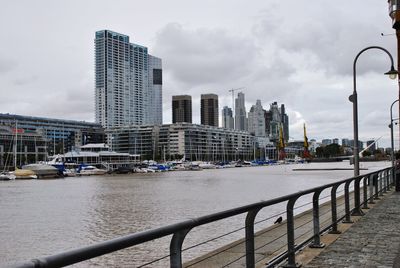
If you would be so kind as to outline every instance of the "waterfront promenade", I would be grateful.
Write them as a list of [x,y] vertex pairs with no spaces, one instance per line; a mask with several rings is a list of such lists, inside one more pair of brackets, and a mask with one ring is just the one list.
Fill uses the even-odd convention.
[[[307,246],[296,255],[296,261],[304,267],[400,267],[400,194],[391,190],[373,204],[369,204],[370,209],[365,209],[365,215],[361,217],[352,217],[353,224],[343,223],[339,224],[338,229],[342,234],[325,234],[321,236],[321,242],[327,246],[323,248],[311,248]],[[186,263],[185,267],[245,267],[245,258],[239,258],[245,254],[244,241],[243,239]],[[256,251],[256,268],[266,267],[272,255],[276,256],[285,251],[286,229],[286,224],[282,223],[278,226],[273,226],[259,232],[256,236],[256,248],[268,241],[274,241],[274,244],[269,244]],[[299,227],[296,232],[306,236],[312,233],[310,229],[312,214],[310,210],[296,216],[296,222]],[[329,219],[330,204],[324,204],[320,209],[321,223]],[[338,203],[342,202],[339,198]]]

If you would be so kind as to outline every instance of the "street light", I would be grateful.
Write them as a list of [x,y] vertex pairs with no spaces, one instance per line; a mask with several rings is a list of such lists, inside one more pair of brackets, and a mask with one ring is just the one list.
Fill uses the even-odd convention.
[[394,152],[394,146],[393,127],[393,116],[392,109],[394,104],[400,100],[398,99],[391,104],[390,111],[390,117],[391,119],[389,127],[390,127],[391,131],[391,152],[392,170],[392,179],[394,183],[395,181],[395,187],[396,191],[400,191],[400,181],[396,180],[395,179],[395,171]]
[[[358,108],[357,101],[356,80],[356,64],[359,57],[362,53],[368,50],[373,49],[378,49],[384,51],[389,57],[391,61],[391,66],[389,71],[384,74],[389,76],[390,78],[395,79],[398,73],[394,68],[394,63],[392,55],[385,49],[381,47],[377,46],[371,46],[366,48],[365,48],[358,53],[355,58],[353,64],[353,94],[349,96],[349,100],[353,103],[353,121],[354,145],[353,149],[354,159],[354,175],[355,177],[359,176],[359,153],[358,142],[359,144],[358,137]],[[360,183],[360,180],[356,180],[354,185],[355,203],[355,209],[352,215],[364,215],[360,208],[360,191],[359,187]]]

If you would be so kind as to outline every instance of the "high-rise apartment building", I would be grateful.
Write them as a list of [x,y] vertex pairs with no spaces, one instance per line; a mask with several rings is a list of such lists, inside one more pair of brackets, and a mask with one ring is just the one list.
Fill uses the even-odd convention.
[[266,136],[265,127],[265,116],[264,118],[265,111],[263,108],[260,100],[257,100],[255,105],[252,106],[249,113],[248,114],[248,131],[252,134],[257,137],[264,137]]
[[243,93],[239,91],[238,96],[235,100],[235,129],[239,130],[243,130],[247,131],[248,127],[247,116],[247,114],[245,106],[245,97]]
[[129,36],[107,30],[96,31],[95,40],[95,121],[106,128],[125,125],[162,124],[162,112],[160,108],[162,100],[162,76],[161,59],[149,55],[146,47],[134,44],[129,42]]
[[219,125],[219,119],[218,114],[219,110],[218,105],[218,95],[214,94],[202,94],[201,97],[201,123],[202,125],[206,125],[218,127]]
[[232,109],[226,106],[224,106],[222,110],[222,127],[225,128],[230,129],[234,129],[234,122]]
[[182,122],[192,123],[192,97],[188,95],[178,95],[176,96],[172,96],[172,119],[173,123],[177,123]]

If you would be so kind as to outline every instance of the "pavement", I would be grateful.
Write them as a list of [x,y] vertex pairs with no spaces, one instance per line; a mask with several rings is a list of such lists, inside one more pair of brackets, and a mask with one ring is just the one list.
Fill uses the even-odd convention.
[[[364,209],[365,215],[361,217],[352,217],[353,224],[340,223],[338,229],[342,234],[325,234],[321,236],[321,242],[325,244],[324,248],[312,248],[306,247],[296,254],[296,261],[304,267],[379,267],[400,267],[400,194],[391,190],[373,204],[369,204],[370,209]],[[280,224],[271,226],[256,233],[255,243],[256,253],[256,268],[264,268],[270,259],[286,251],[286,226],[285,221]],[[241,257],[245,255],[244,238],[188,262],[183,267],[245,267],[245,258]],[[303,238],[312,236],[312,211],[308,210],[296,216],[295,220],[296,232],[296,245],[305,239]],[[323,227],[330,224],[330,201],[320,207],[320,222]],[[344,215],[343,199],[338,198],[338,216]]]
[[328,246],[307,264],[303,264],[303,267],[366,267],[370,268],[375,267],[400,267],[400,192],[391,192],[385,196],[383,200],[379,202],[345,232],[338,237],[336,241]]

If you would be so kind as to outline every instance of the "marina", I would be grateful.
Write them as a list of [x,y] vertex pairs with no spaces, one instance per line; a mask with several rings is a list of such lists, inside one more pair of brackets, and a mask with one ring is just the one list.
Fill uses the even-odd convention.
[[[5,181],[0,183],[0,194],[2,201],[0,212],[2,223],[0,259],[5,263],[31,259],[32,257],[45,256],[139,231],[145,230],[230,208],[272,198],[324,184],[352,176],[352,170],[339,170],[332,172],[322,170],[296,172],[292,168],[349,168],[349,161],[344,162],[279,165],[218,169],[204,169],[200,172],[156,172],[145,174],[108,174],[97,176],[84,176],[53,180],[37,180]],[[105,266],[117,263],[119,267],[136,267],[168,253],[168,244],[161,240],[135,247],[79,264],[76,267],[85,267],[97,265]],[[189,235],[185,241],[185,247],[199,243],[210,237],[229,232],[222,223],[204,226]],[[185,251],[184,256],[185,260],[190,260],[211,250],[242,238],[243,234],[239,232],[203,247],[199,247],[194,250]],[[360,165],[369,171],[388,166],[390,162],[368,162]],[[262,212],[259,217],[263,218],[285,209],[278,206]],[[228,223],[232,231],[243,224],[243,219],[239,217]],[[162,261],[147,267],[166,267]]]

